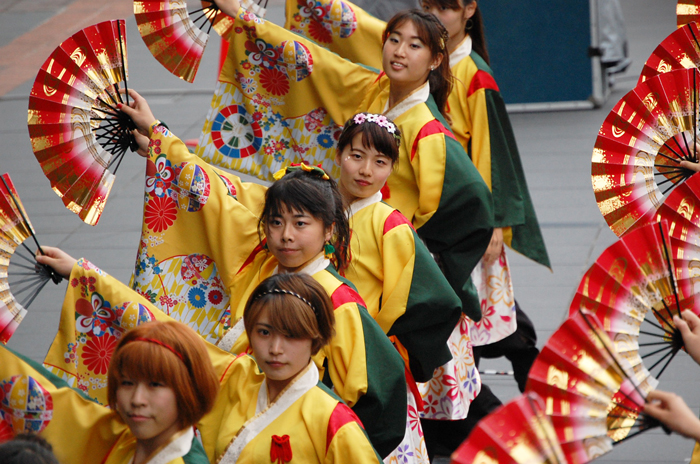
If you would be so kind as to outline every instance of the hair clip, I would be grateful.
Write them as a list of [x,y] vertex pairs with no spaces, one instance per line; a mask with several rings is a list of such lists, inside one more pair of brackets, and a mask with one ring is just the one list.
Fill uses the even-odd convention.
[[309,306],[316,315],[318,315],[318,312],[311,302],[299,294],[285,289],[273,288],[273,289],[266,291],[256,295],[253,301],[256,301],[266,295],[273,294],[284,294],[288,295],[293,296],[299,299]]
[[281,169],[274,174],[273,177],[275,180],[279,180],[287,174],[287,173],[299,170],[306,172],[313,173],[317,174],[321,179],[326,180],[330,180],[330,178],[326,172],[319,166],[311,166],[303,162],[301,163],[293,163],[284,168]]

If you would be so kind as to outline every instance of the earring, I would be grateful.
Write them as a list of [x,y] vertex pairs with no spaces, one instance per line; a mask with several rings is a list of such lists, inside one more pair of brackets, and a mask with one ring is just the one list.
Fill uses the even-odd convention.
[[473,27],[474,24],[472,19],[470,18],[469,18],[466,23],[465,28],[466,31],[470,31]]
[[324,257],[328,259],[332,259],[335,252],[335,249],[333,245],[329,242],[324,243]]
[[432,71],[436,68],[435,67],[434,65],[430,67],[431,72]]

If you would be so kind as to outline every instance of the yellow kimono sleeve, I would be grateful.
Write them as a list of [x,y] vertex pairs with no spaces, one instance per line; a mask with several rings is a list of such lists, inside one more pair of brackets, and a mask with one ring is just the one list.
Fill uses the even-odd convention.
[[62,464],[83,464],[89,462],[101,462],[127,428],[112,411],[84,397],[61,380],[35,363],[16,354],[7,348],[0,345],[0,408],[0,435],[11,436],[20,433],[38,433],[53,446],[56,457]]
[[414,214],[412,221],[415,228],[418,229],[430,220],[440,205],[441,195],[443,191],[443,183],[445,178],[446,160],[446,150],[445,137],[442,133],[438,132],[421,138],[417,142],[417,154],[411,161],[419,192],[418,207]]
[[[157,126],[152,133],[147,164],[145,213],[143,228],[143,238],[161,235],[166,242],[149,248],[157,260],[174,255],[190,254],[194,252],[205,254],[214,260],[225,284],[229,283],[253,250],[259,244],[258,219],[263,207],[267,187],[255,183],[243,182],[236,176],[216,168],[191,153],[183,142],[163,126]],[[172,200],[174,207],[172,224],[159,222],[148,213],[158,200],[167,201]]]
[[[44,361],[44,366],[70,386],[82,391],[91,398],[102,404],[107,404],[107,371],[111,356],[121,335],[141,323],[153,320],[167,321],[172,319],[136,292],[82,258],[75,265],[68,280],[68,286],[62,308],[58,332]],[[221,376],[231,361],[232,356],[207,343],[208,349],[217,374]]]
[[382,69],[382,35],[386,27],[385,22],[371,15],[358,6],[346,0],[325,0],[317,1],[312,9],[305,0],[286,0],[286,19],[285,28],[311,39],[320,45],[355,63],[362,64],[377,69]]
[[345,121],[352,116],[366,93],[364,89],[376,79],[377,72],[348,61],[308,40],[274,24],[260,19],[251,13],[240,10],[232,28],[228,53],[217,83],[209,112],[205,121],[196,154],[211,163],[271,181],[275,172],[293,163],[319,164],[337,178],[340,169],[334,164],[335,152],[335,141]]

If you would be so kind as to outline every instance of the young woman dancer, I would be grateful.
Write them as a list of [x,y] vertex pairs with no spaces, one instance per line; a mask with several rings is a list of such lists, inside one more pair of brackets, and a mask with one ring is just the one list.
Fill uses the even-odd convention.
[[0,379],[7,401],[3,406],[3,413],[10,415],[13,409],[24,412],[22,420],[11,420],[8,415],[2,423],[6,427],[14,427],[12,434],[27,432],[40,433],[51,445],[60,462],[64,464],[94,462],[109,464],[146,464],[151,463],[192,464],[206,462],[207,458],[200,443],[195,437],[193,427],[214,405],[219,385],[204,343],[196,333],[180,322],[154,322],[143,324],[126,333],[115,348],[109,368],[108,379],[109,408],[89,400],[40,366],[17,355],[5,348],[0,348]]
[[356,105],[357,110],[384,114],[395,122],[403,134],[398,167],[388,179],[384,192],[384,200],[410,219],[418,233],[433,253],[439,254],[449,282],[462,301],[464,311],[478,319],[480,315],[479,303],[469,275],[487,247],[491,235],[492,217],[490,193],[473,165],[445,125],[444,114],[451,83],[451,77],[446,47],[447,33],[434,16],[415,10],[398,15],[390,22],[384,35],[383,62],[385,72],[378,76],[372,71],[344,60],[320,47],[272,24],[259,22],[252,14],[240,12],[238,0],[223,0],[219,6],[223,11],[237,18],[231,37],[232,45],[219,82],[237,83],[235,75],[251,65],[240,52],[251,37],[273,47],[292,40],[303,46],[313,60],[313,70],[302,78],[289,82],[289,95],[304,95],[304,99],[290,98],[273,108],[283,116],[287,113],[304,113],[320,107],[324,108],[334,121],[345,121],[357,111],[350,110]]
[[[205,447],[212,462],[247,464],[274,462],[332,463],[337,462],[380,463],[381,459],[373,449],[356,415],[330,390],[320,381],[318,369],[311,358],[333,337],[334,309],[325,289],[315,280],[303,274],[278,274],[267,279],[257,286],[249,298],[244,311],[245,327],[254,357],[239,356],[222,379],[223,387],[214,410],[199,423]],[[215,435],[217,440],[207,440]]]
[[[377,462],[381,460],[371,445],[360,421],[350,408],[320,381],[319,369],[313,359],[335,336],[334,321],[337,313],[325,288],[315,279],[303,273],[282,273],[267,278],[254,289],[245,306],[244,312],[245,328],[251,344],[253,358],[243,353],[237,356],[197,339],[206,349],[210,359],[202,363],[212,365],[221,386],[212,410],[198,422],[197,427],[210,462],[227,463],[255,463],[264,461],[263,456],[275,463],[289,462],[294,457],[296,462]],[[151,317],[178,325],[141,296],[84,260],[77,261],[58,249],[46,246],[46,262],[71,282],[75,279],[92,282],[95,292],[100,294],[115,307],[129,307],[118,318],[131,321],[136,304],[146,309]],[[73,317],[75,304],[69,287],[62,316]],[[124,338],[132,339],[131,333],[151,324],[147,323],[127,332]],[[89,355],[74,360],[79,363],[90,363]],[[116,354],[110,366],[118,366],[119,359]],[[123,297],[131,298],[127,305]]]
[[[529,318],[521,311],[514,298],[508,264],[503,243],[549,268],[549,260],[529,194],[513,133],[503,100],[491,72],[480,11],[475,0],[425,0],[421,3],[425,10],[436,15],[448,31],[447,49],[455,83],[448,99],[448,113],[452,130],[492,191],[494,202],[495,228],[488,248],[472,276],[478,292],[482,310],[482,321],[469,321],[469,329],[476,358],[505,356],[512,362],[519,388],[524,389],[528,371],[537,354],[535,330]],[[349,35],[328,34],[329,48],[348,58],[371,66],[379,50],[378,33],[382,26],[376,19],[369,20],[362,10],[353,5],[349,7],[357,20],[355,32]],[[314,36],[311,31],[327,30],[331,15],[299,15],[303,2],[287,0],[287,28]],[[471,411],[480,417],[501,403],[486,387]],[[328,11],[337,7],[331,0]],[[309,24],[314,21],[320,24],[313,27]],[[435,436],[446,437],[442,431]]]
[[[306,273],[324,286],[335,307],[336,335],[314,358],[326,381],[363,421],[374,446],[382,456],[388,455],[404,438],[406,417],[406,384],[402,359],[382,330],[366,311],[362,299],[351,284],[337,273],[331,259],[343,269],[347,262],[349,231],[341,197],[336,185],[321,169],[304,166],[288,168],[287,173],[270,187],[240,182],[239,178],[216,169],[191,154],[183,143],[155,120],[146,101],[132,90],[134,108],[123,108],[150,137],[150,142],[144,140],[148,158],[146,216],[135,284],[138,292],[161,304],[163,312],[195,328],[205,339],[237,354],[249,348],[244,328],[243,308],[248,297],[263,279],[279,272]],[[46,363],[65,375],[93,379],[88,392],[97,394],[101,375],[83,365],[75,366],[65,355],[67,348],[80,353],[106,343],[107,331],[90,332],[85,336],[68,328],[61,330],[50,351]],[[148,219],[149,205],[178,201],[172,220],[164,230]],[[185,296],[197,312],[169,306],[168,299],[177,299],[176,291]],[[230,311],[231,327],[224,333],[226,308]],[[76,298],[86,299],[87,295],[76,294]],[[226,307],[220,307],[226,294]],[[69,317],[65,324],[76,324]]]
[[[428,462],[428,457],[420,422],[416,420],[420,412],[449,402],[456,409],[466,410],[478,384],[478,377],[471,356],[466,360],[471,362],[457,370],[453,355],[458,352],[450,336],[461,314],[459,300],[409,221],[397,210],[382,202],[381,192],[399,157],[400,133],[394,124],[381,114],[360,113],[347,120],[338,141],[336,162],[340,167],[339,188],[346,202],[351,227],[353,231],[350,250],[351,262],[346,271],[346,276],[354,282],[367,303],[369,312],[392,339],[406,361],[409,390],[414,394],[409,396],[409,432],[396,452],[400,462]],[[416,382],[429,382],[437,368],[452,375],[460,386],[452,398],[434,392],[422,398]]]

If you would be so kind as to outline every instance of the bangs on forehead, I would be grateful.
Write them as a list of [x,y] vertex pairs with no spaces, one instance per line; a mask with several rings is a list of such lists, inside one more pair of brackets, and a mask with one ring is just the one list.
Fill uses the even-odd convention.
[[262,307],[267,308],[268,323],[274,331],[289,337],[303,339],[314,339],[320,336],[314,314],[306,304],[295,297],[287,295],[273,294],[275,295],[267,295],[254,302],[252,306],[256,307],[254,312],[257,317],[251,322],[254,324],[260,323],[260,316],[262,313]]
[[118,363],[118,372],[120,376],[134,380],[145,380],[159,382],[169,384],[175,376],[179,374],[172,369],[172,362],[164,362],[166,357],[175,355],[156,344],[144,342],[126,344],[120,351],[116,360]]
[[427,46],[430,42],[430,33],[423,23],[416,20],[409,15],[407,15],[401,19],[394,25],[392,30],[388,31],[389,34],[393,33],[409,21],[413,24],[417,31],[417,36],[420,41]]

